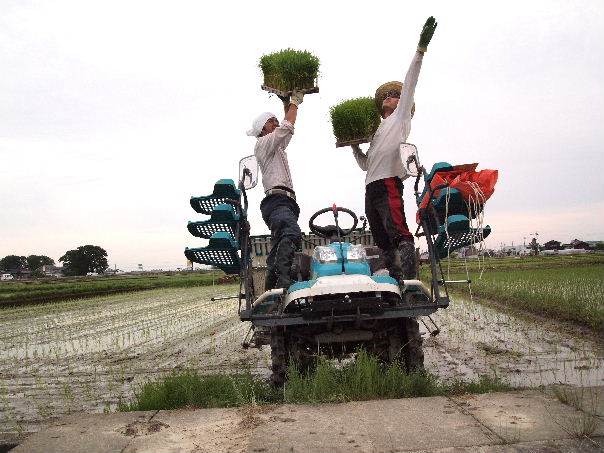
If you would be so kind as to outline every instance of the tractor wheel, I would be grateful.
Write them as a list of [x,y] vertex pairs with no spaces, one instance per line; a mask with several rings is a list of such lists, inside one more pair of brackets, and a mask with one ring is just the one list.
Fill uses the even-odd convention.
[[397,361],[402,361],[402,348],[403,342],[402,333],[403,329],[398,329],[393,333],[391,334],[388,339],[387,354],[382,355],[387,356],[388,360],[387,364],[391,364]]
[[280,387],[284,385],[287,368],[287,358],[288,356],[284,332],[278,328],[273,328],[271,331],[271,359],[272,363],[271,368],[272,369],[271,382],[275,387]]
[[404,318],[402,332],[402,355],[408,372],[420,371],[424,371],[424,355],[422,347],[422,339],[420,333],[418,320],[411,318]]
[[316,367],[317,360],[315,355],[310,347],[305,344],[298,342],[292,342],[290,350],[291,354],[291,358],[295,363],[298,370],[303,374],[307,374],[313,371]]

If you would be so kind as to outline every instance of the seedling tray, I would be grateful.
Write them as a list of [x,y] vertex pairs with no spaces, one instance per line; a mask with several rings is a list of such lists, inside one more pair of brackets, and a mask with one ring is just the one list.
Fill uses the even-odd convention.
[[[283,91],[270,87],[266,85],[261,85],[261,89],[268,92],[273,93],[279,96],[285,97],[291,95],[293,91]],[[314,86],[316,87],[302,89],[298,89],[298,91],[306,95],[307,94],[319,93],[319,86]]]
[[371,141],[372,137],[367,137],[365,138],[358,139],[343,141],[337,141],[336,143],[336,147],[342,147],[359,144],[368,143]]

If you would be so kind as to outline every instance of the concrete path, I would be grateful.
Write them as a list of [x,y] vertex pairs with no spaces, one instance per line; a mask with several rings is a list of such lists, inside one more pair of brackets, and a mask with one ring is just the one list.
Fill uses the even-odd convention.
[[563,399],[569,404],[564,404],[550,392],[546,394],[534,390],[447,398],[440,397],[354,402],[344,404],[259,406],[234,409],[182,410],[85,415],[78,414],[67,417],[27,439],[10,453],[57,453],[86,452],[90,453],[195,452],[401,452],[405,451],[451,453],[529,452],[534,453],[575,452],[604,452],[604,387],[588,389],[576,397],[569,393]]

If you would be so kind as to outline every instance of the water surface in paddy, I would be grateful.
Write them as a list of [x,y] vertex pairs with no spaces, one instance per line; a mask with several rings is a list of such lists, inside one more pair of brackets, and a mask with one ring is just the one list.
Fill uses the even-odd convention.
[[456,378],[471,379],[483,374],[495,375],[515,386],[530,387],[560,383],[583,386],[604,385],[604,345],[601,338],[588,330],[563,326],[554,322],[530,316],[520,318],[454,295],[448,309],[437,311],[433,318],[441,328],[441,333],[435,337],[425,336],[424,344],[427,368],[444,379]]

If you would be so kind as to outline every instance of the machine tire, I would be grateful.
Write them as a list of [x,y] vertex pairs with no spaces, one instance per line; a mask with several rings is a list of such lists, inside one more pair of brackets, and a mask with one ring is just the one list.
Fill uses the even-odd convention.
[[316,368],[317,360],[316,355],[312,351],[312,350],[299,342],[292,342],[290,349],[291,358],[295,363],[298,371],[303,374],[307,374],[311,372]]
[[407,371],[408,372],[424,371],[424,355],[422,347],[422,343],[423,341],[420,333],[418,321],[414,318],[404,318],[403,323],[402,335],[403,343],[402,354]]
[[388,343],[387,356],[389,364],[393,363],[397,361],[402,361],[402,353],[403,339],[401,334],[403,329],[397,329],[396,333],[389,336]]
[[281,329],[277,328],[273,328],[271,331],[271,368],[272,372],[271,377],[271,383],[276,387],[282,387],[285,381],[287,366],[287,359],[288,355],[287,351],[285,335]]

